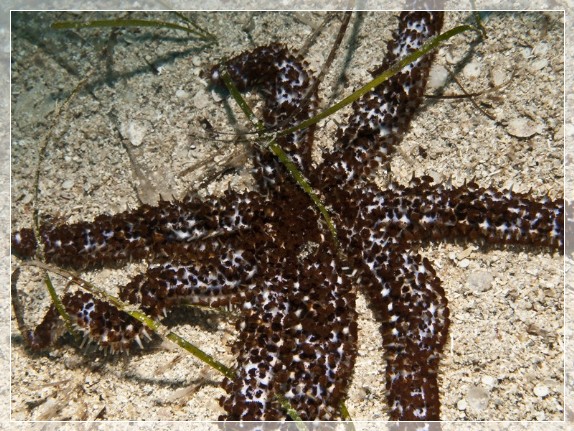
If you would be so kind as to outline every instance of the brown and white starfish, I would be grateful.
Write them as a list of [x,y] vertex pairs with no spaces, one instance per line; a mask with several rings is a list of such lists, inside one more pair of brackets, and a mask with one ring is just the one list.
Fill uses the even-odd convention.
[[[310,133],[280,142],[332,210],[345,259],[341,259],[314,206],[267,149],[252,148],[255,178],[253,192],[230,191],[219,197],[194,197],[97,217],[94,222],[42,225],[46,260],[53,263],[80,268],[116,265],[129,260],[148,259],[151,263],[146,275],[138,275],[119,292],[122,299],[141,305],[145,312],[157,318],[183,299],[190,304],[234,307],[239,315],[238,328],[241,332],[234,351],[238,354],[238,379],[223,382],[228,395],[223,403],[228,419],[280,419],[286,416],[273,395],[284,395],[304,419],[331,419],[339,416],[339,403],[345,397],[357,350],[357,318],[354,299],[359,289],[364,292],[381,324],[387,371],[386,380],[391,419],[439,419],[439,406],[436,372],[448,330],[448,311],[444,292],[430,260],[421,258],[415,244],[432,240],[472,240],[481,245],[517,244],[558,250],[562,238],[560,202],[518,193],[485,188],[474,182],[434,185],[429,177],[415,178],[407,185],[376,185],[372,175],[392,155],[421,99],[430,60],[426,59],[357,104],[347,127],[340,128],[333,149],[319,162],[312,160]],[[264,117],[269,126],[288,118],[292,125],[311,115],[316,98],[294,118],[290,116],[309,85],[310,71],[284,48],[275,44],[240,55],[229,62],[231,76],[239,86],[262,85],[265,98]],[[65,297],[71,314],[81,313],[88,339],[116,350],[127,349],[142,327],[84,293],[72,293]],[[441,15],[403,14],[398,40],[389,49],[398,51],[382,64],[389,65],[406,44],[417,45],[419,33],[431,37],[440,27]],[[57,315],[53,314],[37,332],[24,335],[32,346],[40,348],[50,344]],[[14,234],[14,250],[24,257],[34,254],[35,245],[30,230],[20,230]],[[100,309],[104,309],[126,325],[102,323]],[[137,142],[137,134],[129,120],[124,132]],[[436,150],[431,142],[421,148],[421,153]]]

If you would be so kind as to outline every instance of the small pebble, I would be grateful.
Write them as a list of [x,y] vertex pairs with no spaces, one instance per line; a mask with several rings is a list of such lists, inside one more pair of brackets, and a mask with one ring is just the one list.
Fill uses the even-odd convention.
[[31,202],[33,199],[33,195],[28,193],[25,193],[23,198],[21,199],[21,203],[23,204],[27,204]]
[[531,64],[530,69],[533,71],[541,70],[545,68],[548,64],[549,63],[547,59],[542,59],[535,61]]
[[71,179],[67,179],[69,180],[65,180],[62,184],[62,188],[65,190],[70,190],[74,185],[74,181]]
[[465,259],[467,258],[463,259],[458,263],[458,267],[463,268],[467,268],[470,264],[470,263],[469,259]]
[[491,74],[491,78],[492,82],[495,87],[499,87],[504,84],[507,78],[506,74],[503,70],[499,69],[495,69]]
[[211,94],[212,97],[215,102],[221,102],[219,101],[223,100],[221,96],[214,90],[213,91],[212,89]]
[[542,56],[543,56],[548,53],[548,52],[550,48],[549,44],[544,42],[539,42],[534,48],[532,52],[533,55]]
[[458,54],[453,53],[451,50],[447,50],[445,57],[447,62],[450,64],[456,64],[460,62],[461,60],[461,56]]
[[467,409],[467,403],[464,399],[457,401],[457,409],[461,411],[463,411]]
[[542,398],[546,397],[549,393],[550,391],[548,387],[544,385],[537,385],[534,389],[534,394],[539,397]]
[[479,292],[484,292],[489,290],[492,286],[493,281],[493,277],[491,273],[487,271],[475,271],[470,274],[468,278],[468,284],[470,288],[474,291]]
[[497,382],[496,378],[495,378],[491,376],[483,376],[481,380],[481,381],[485,386],[489,388],[493,388],[496,384]]
[[127,124],[123,123],[122,128],[122,132],[127,138],[133,146],[137,146],[141,145],[147,132],[147,127],[143,124],[136,121],[131,121]]
[[198,109],[202,109],[208,106],[209,102],[207,94],[203,91],[198,91],[194,96],[193,98],[193,102],[194,106]]
[[185,99],[185,98],[189,97],[189,93],[184,90],[180,89],[178,89],[175,94],[177,98]]
[[436,171],[432,170],[429,170],[427,173],[428,176],[432,177],[433,181],[436,183],[438,183],[442,181],[443,179],[442,175]]
[[439,88],[445,84],[448,77],[448,71],[444,66],[440,65],[433,65],[429,73],[429,77],[427,87],[429,91]]
[[539,269],[537,268],[533,268],[527,267],[525,270],[526,273],[532,276],[538,276],[539,272]]
[[533,126],[527,118],[523,117],[521,118],[516,118],[509,121],[507,128],[508,133],[513,136],[520,138],[524,138],[532,136],[538,132],[537,128]]
[[473,62],[466,65],[463,70],[463,74],[466,78],[471,79],[475,79],[479,77],[481,73],[482,67],[480,63],[476,62]]
[[474,386],[469,389],[466,398],[467,399],[469,408],[475,412],[480,412],[485,410],[488,404],[490,396],[488,391],[484,388],[479,386]]
[[475,249],[476,248],[472,246],[465,249],[465,250],[461,252],[457,255],[457,259],[461,260],[470,256]]
[[562,140],[564,137],[564,127],[562,124],[556,131],[554,134],[553,139],[556,141]]
[[528,47],[522,47],[524,48],[520,49],[520,52],[524,58],[525,59],[529,59],[532,55],[532,48]]

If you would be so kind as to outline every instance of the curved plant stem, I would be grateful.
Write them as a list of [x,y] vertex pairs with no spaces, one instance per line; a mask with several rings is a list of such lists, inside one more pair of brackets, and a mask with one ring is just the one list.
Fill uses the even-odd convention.
[[[305,191],[318,209],[327,224],[329,230],[337,249],[340,250],[336,229],[332,219],[327,209],[318,196],[314,191],[307,180],[280,145],[276,143],[276,136],[271,136],[267,146],[286,168],[300,187]],[[249,120],[257,130],[259,136],[264,137],[266,132],[264,124],[259,121],[232,81],[227,72],[223,70],[222,78],[228,90],[236,102]]]
[[[235,374],[232,369],[226,366],[196,346],[173,332],[169,331],[163,336],[177,345],[190,353],[200,360],[218,371],[229,378],[234,378]],[[165,331],[161,324],[147,316],[144,312],[138,311],[122,310],[128,314],[141,322],[156,333],[160,334]]]
[[67,312],[54,287],[50,277],[46,270],[44,280],[46,284],[47,289],[50,295],[51,299],[59,314],[63,319],[65,323],[66,328],[77,340],[78,338],[77,332],[74,330],[71,317]]

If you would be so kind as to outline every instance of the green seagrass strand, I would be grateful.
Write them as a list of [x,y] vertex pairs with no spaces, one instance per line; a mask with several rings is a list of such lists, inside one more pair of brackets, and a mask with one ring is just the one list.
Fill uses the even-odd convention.
[[52,301],[58,313],[64,321],[67,331],[73,335],[76,340],[79,340],[79,336],[76,330],[74,329],[72,319],[66,309],[56,291],[54,287],[50,277],[47,270],[44,275],[44,280]]
[[[233,370],[223,364],[193,344],[173,332],[169,331],[163,336],[187,351],[203,362],[210,366],[229,378],[234,378],[235,374]],[[142,311],[122,309],[125,312],[142,323],[157,334],[161,334],[166,332],[162,325],[145,314]]]
[[398,61],[392,66],[359,89],[352,93],[352,94],[313,117],[285,130],[278,132],[277,136],[284,136],[311,126],[328,117],[344,107],[354,102],[370,91],[401,71],[403,68],[427,53],[438,47],[445,41],[460,33],[472,30],[480,33],[480,29],[475,26],[467,25],[462,25],[449,30],[427,41],[422,47]]
[[[338,238],[337,237],[336,228],[330,215],[327,209],[319,197],[314,191],[307,180],[280,145],[276,143],[275,136],[272,134],[267,146],[286,168],[300,187],[305,191],[319,210],[327,225],[337,250],[340,250]],[[232,81],[228,73],[223,70],[222,77],[223,81],[231,95],[249,120],[257,130],[258,135],[263,137],[266,133],[264,124],[259,121]]]

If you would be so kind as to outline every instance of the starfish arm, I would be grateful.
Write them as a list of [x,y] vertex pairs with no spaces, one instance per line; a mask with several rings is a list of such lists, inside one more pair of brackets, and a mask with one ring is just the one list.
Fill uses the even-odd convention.
[[137,276],[129,283],[120,289],[120,299],[139,306],[149,315],[153,317],[164,317],[169,309],[182,304],[196,305],[214,307],[238,305],[243,302],[247,293],[254,288],[258,271],[257,261],[252,251],[236,248],[234,244],[218,244],[217,246],[202,248],[205,257],[189,263],[178,263],[174,261],[167,263],[151,266],[145,274]]
[[[318,101],[317,88],[312,86],[312,77],[308,69],[308,63],[301,58],[291,54],[287,48],[279,44],[273,44],[243,53],[229,60],[222,66],[213,67],[210,74],[212,82],[217,85],[223,85],[221,76],[223,67],[228,72],[231,79],[241,92],[256,86],[261,89],[265,99],[265,108],[262,114],[266,128],[286,129],[312,117],[316,110]],[[304,129],[283,137],[276,138],[278,143],[303,173],[308,174],[312,162],[311,156],[313,137],[315,126]],[[283,168],[272,153],[263,148],[254,149],[255,176],[264,189],[275,187],[284,180],[277,174],[283,172]],[[304,100],[304,109],[300,109]]]
[[393,184],[389,190],[375,194],[370,198],[372,203],[368,218],[376,217],[379,221],[375,222],[379,229],[384,226],[389,236],[408,241],[427,239],[433,240],[466,238],[470,240],[483,240],[495,244],[520,244],[557,249],[561,249],[564,241],[564,201],[560,199],[553,200],[546,197],[534,200],[530,195],[505,190],[499,191],[492,188],[483,188],[472,182],[459,187],[432,184],[430,177],[414,178],[408,187]]
[[[257,271],[257,254],[271,238],[259,227],[275,213],[269,206],[269,202],[254,193],[238,194],[228,192],[218,201],[211,197],[203,201],[191,197],[181,202],[162,202],[156,207],[145,206],[133,212],[126,212],[112,216],[99,216],[94,222],[55,226],[43,225],[41,229],[47,261],[79,268],[103,265],[116,265],[138,257],[147,257],[160,262],[152,263],[146,274],[138,276],[125,286],[120,287],[120,298],[138,306],[151,317],[163,317],[168,310],[183,303],[216,307],[241,303],[247,291],[252,288]],[[133,332],[134,322],[131,317],[113,306],[93,298],[91,294],[85,293],[78,296],[63,295],[62,302],[71,315],[89,309],[93,312],[92,321],[84,325],[92,340],[104,348],[111,346],[113,350],[122,350],[134,340],[140,341]],[[29,345],[35,349],[43,348],[51,344],[58,337],[62,322],[53,305],[39,326],[27,335]],[[94,335],[93,322],[105,319],[105,315],[115,316],[116,332],[124,335],[120,345],[114,340],[111,345],[105,337]],[[34,249],[33,234],[29,228],[15,234],[12,241],[16,243],[14,251],[24,255],[33,255]],[[256,220],[261,223],[258,227],[251,224]]]
[[364,261],[365,286],[380,322],[387,364],[386,373],[386,384],[391,420],[440,420],[440,405],[437,375],[439,362],[446,339],[449,323],[449,314],[445,293],[437,276],[429,261],[399,246],[384,250],[374,243],[371,253],[365,254]]
[[[84,342],[94,342],[99,345],[100,349],[109,350],[113,353],[119,351],[129,350],[131,344],[135,341],[142,347],[140,336],[150,338],[142,323],[108,303],[95,298],[89,292],[78,292],[68,293],[62,297],[62,303],[71,320],[72,327],[83,335]],[[51,345],[63,332],[64,326],[56,307],[52,304],[41,323],[34,329],[24,334],[27,345],[34,350],[41,350]]]
[[[238,353],[237,378],[233,380],[225,379],[223,386],[230,395],[221,402],[227,413],[226,420],[276,420],[286,418],[286,413],[279,404],[277,396],[283,396],[304,420],[331,419],[338,417],[340,403],[345,395],[356,353],[355,349],[357,333],[354,296],[350,291],[348,282],[338,268],[337,260],[330,249],[322,247],[312,258],[299,262],[287,255],[276,261],[276,265],[272,266],[263,283],[243,305],[244,318],[238,323],[241,341],[235,346]],[[288,275],[280,268],[291,268]]]
[[[100,215],[94,221],[56,225],[45,223],[39,228],[46,261],[60,265],[76,268],[87,268],[99,266],[115,266],[134,260],[145,258],[160,258],[165,255],[183,253],[196,243],[206,238],[221,236],[248,229],[258,210],[263,204],[259,195],[252,193],[245,194],[228,192],[220,199],[212,197],[202,200],[193,196],[181,201],[162,201],[156,206],[145,205],[133,211],[127,211],[113,215]],[[32,229],[23,229],[12,235],[12,253],[24,258],[32,257],[36,252],[37,244]]]
[[[196,254],[198,261],[179,265],[176,260],[162,264],[153,264],[145,274],[136,276],[131,282],[120,288],[120,299],[138,306],[150,317],[157,318],[167,315],[167,311],[176,306],[184,304],[216,307],[242,304],[248,292],[255,287],[257,271],[255,255],[250,251],[237,248],[234,240],[224,244],[213,241],[199,247],[201,251]],[[85,292],[78,292],[62,296],[62,302],[67,312],[74,320],[73,325],[84,334],[84,338],[94,342],[104,349],[111,348],[112,352],[127,350],[135,340],[141,347],[139,336],[143,333],[147,336],[141,323],[109,303],[94,298],[92,294]],[[42,349],[52,344],[63,331],[62,320],[53,303],[41,323],[32,331],[28,331],[26,338],[27,344],[34,350]],[[192,257],[195,253],[186,253]]]
[[[319,170],[317,183],[330,188],[347,183],[367,179],[387,157],[398,143],[407,129],[414,114],[421,102],[434,54],[429,54],[419,58],[357,101],[353,105],[353,113],[348,120],[348,125],[341,127],[338,131],[338,139],[334,152],[328,155]],[[398,60],[417,50],[430,38],[440,33],[442,27],[443,17],[442,13],[413,12],[405,12],[400,15],[398,29],[393,40],[389,42],[386,56],[381,66],[371,73],[375,76],[386,70]]]

